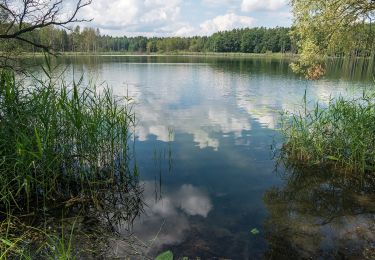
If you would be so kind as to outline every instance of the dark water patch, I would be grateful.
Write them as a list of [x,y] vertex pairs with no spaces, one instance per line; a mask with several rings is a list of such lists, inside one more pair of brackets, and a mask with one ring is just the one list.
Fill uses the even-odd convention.
[[344,257],[352,258],[371,259],[375,251],[374,235],[375,227],[375,184],[372,178],[359,178],[353,174],[345,176],[337,173],[330,167],[321,168],[295,164],[287,166],[288,171],[281,174],[286,186],[271,189],[264,194],[264,201],[269,213],[265,223],[266,232],[270,247],[266,255],[274,259],[285,258],[292,256],[306,258],[334,259]]

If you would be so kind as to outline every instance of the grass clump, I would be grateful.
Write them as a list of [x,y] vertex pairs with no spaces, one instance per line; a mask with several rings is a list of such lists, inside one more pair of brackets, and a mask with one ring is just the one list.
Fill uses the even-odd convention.
[[57,83],[47,73],[47,80],[34,80],[32,84],[19,83],[12,71],[2,70],[0,76],[0,213],[0,218],[6,219],[6,215],[35,214],[62,206],[87,205],[100,209],[112,218],[120,215],[126,219],[133,219],[139,212],[138,171],[132,160],[132,133],[135,119],[127,98],[117,98],[107,86],[100,90],[94,86],[83,86],[82,82],[68,84],[63,82]]
[[282,156],[291,160],[297,161],[312,165],[321,165],[328,164],[335,166],[335,169],[346,172],[366,174],[375,174],[375,93],[364,92],[362,96],[358,98],[347,99],[341,96],[330,100],[328,106],[321,106],[317,103],[314,109],[309,110],[306,100],[306,93],[304,99],[304,108],[297,113],[286,113],[282,120],[281,129],[285,140],[282,150]]

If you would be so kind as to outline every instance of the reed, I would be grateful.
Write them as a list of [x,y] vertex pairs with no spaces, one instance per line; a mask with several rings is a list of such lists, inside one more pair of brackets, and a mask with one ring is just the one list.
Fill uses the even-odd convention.
[[298,113],[285,113],[281,122],[281,129],[284,139],[284,143],[281,153],[282,157],[312,165],[323,165],[328,164],[332,166],[337,170],[344,173],[375,174],[375,94],[372,92],[364,92],[361,97],[348,99],[341,96],[330,100],[328,106],[322,106],[316,102],[314,109],[308,109],[308,105],[306,101],[306,93],[304,99],[304,107]]
[[5,70],[0,71],[0,210],[0,220],[9,215],[39,214],[60,207],[80,206],[90,209],[98,209],[105,215],[112,218],[121,216],[122,220],[132,220],[138,215],[140,208],[140,191],[138,187],[138,172],[132,152],[133,130],[135,119],[128,97],[116,97],[109,87],[84,86],[82,80],[68,84],[64,82],[57,83],[50,75],[50,66],[48,62],[44,69],[47,75],[46,80],[35,79],[29,84],[17,80],[13,72]]

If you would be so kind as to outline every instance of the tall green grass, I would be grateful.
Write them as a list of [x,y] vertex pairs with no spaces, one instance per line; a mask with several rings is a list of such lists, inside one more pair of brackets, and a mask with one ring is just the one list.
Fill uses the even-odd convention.
[[[58,207],[79,205],[88,209],[97,208],[109,218],[120,217],[127,220],[135,219],[140,209],[140,191],[138,187],[138,170],[133,161],[132,142],[135,117],[129,104],[129,99],[125,97],[116,97],[108,87],[100,89],[94,86],[84,86],[82,80],[70,84],[54,81],[49,73],[50,67],[47,62],[45,69],[47,73],[47,80],[33,80],[32,84],[20,83],[12,71],[2,70],[0,76],[0,211],[15,215],[38,214]],[[0,218],[6,218],[6,214],[0,214]]]
[[305,94],[304,101],[304,107],[297,113],[286,113],[283,118],[281,128],[284,138],[284,145],[282,149],[282,157],[312,165],[321,165],[328,164],[335,167],[336,170],[347,172],[364,174],[366,173],[375,174],[375,94],[371,92],[364,92],[360,98],[349,98],[340,97],[330,100],[328,106],[321,106],[317,103],[314,109],[309,110]]

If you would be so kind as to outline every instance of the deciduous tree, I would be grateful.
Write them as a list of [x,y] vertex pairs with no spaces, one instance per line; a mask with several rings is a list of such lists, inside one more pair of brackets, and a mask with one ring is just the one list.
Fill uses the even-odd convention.
[[294,24],[293,37],[297,40],[300,56],[299,62],[293,64],[292,68],[297,72],[305,73],[306,77],[311,78],[317,78],[323,75],[324,71],[324,58],[327,56],[341,56],[360,55],[367,56],[373,54],[374,48],[372,21],[375,17],[375,1],[371,0],[292,0],[291,3],[293,8]]

